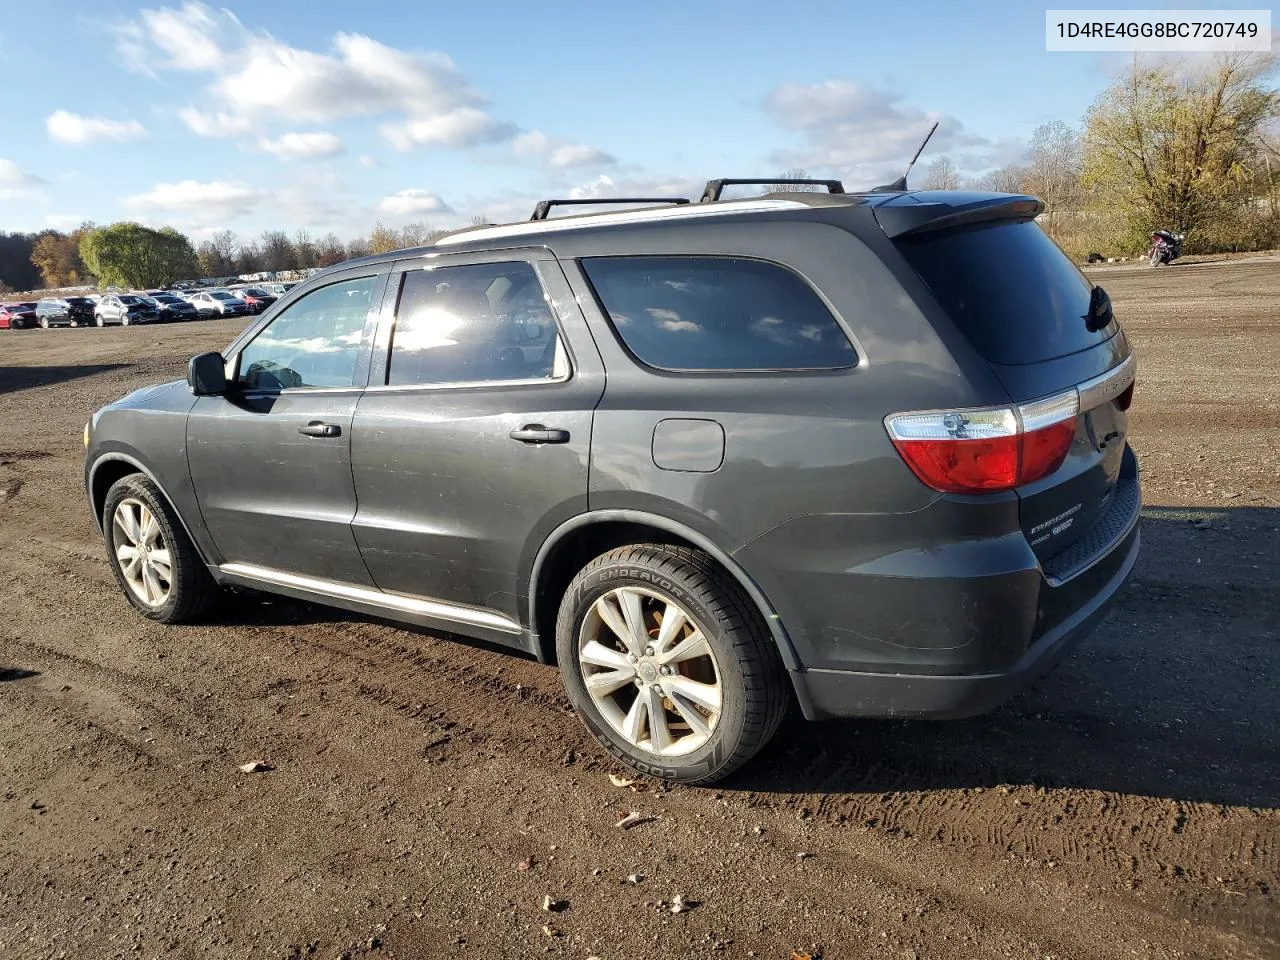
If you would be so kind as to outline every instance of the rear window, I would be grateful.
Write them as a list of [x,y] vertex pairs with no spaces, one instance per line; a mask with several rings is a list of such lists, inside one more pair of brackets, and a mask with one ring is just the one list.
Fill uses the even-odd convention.
[[1085,350],[1111,338],[1117,332],[1114,322],[1094,333],[1085,326],[1090,307],[1091,283],[1034,222],[1004,222],[900,238],[896,245],[929,288],[945,311],[982,355],[994,363],[1015,365],[1034,363]]
[[822,370],[847,368],[856,365],[857,356],[845,333],[815,292],[798,276],[777,264],[743,258],[645,256],[586,258],[581,264],[622,341],[639,360],[653,367],[671,371]]

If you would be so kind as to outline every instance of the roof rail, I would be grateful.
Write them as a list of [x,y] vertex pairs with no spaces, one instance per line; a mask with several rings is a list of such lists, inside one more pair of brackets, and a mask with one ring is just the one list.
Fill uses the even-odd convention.
[[688,198],[680,197],[622,197],[618,198],[562,199],[543,200],[538,202],[530,219],[532,221],[546,220],[552,206],[606,204],[665,203],[679,205],[691,203]]
[[708,181],[699,202],[702,203],[719,201],[724,186],[735,185],[750,185],[789,184],[825,186],[830,194],[844,194],[845,190],[841,181],[837,180],[777,178],[773,179],[749,179],[722,178]]

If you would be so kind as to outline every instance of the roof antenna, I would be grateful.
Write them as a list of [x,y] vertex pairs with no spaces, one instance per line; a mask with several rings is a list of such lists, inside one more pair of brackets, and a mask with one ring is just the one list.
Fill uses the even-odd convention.
[[902,175],[896,180],[888,184],[874,187],[872,192],[904,192],[908,191],[907,182],[907,176],[937,128],[939,123],[935,122],[926,136]]

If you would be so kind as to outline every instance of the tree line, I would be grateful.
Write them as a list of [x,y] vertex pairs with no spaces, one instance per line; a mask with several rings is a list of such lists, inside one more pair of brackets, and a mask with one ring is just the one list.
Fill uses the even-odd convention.
[[332,232],[316,237],[301,229],[291,236],[282,230],[267,230],[255,237],[242,239],[232,230],[223,230],[197,244],[173,228],[152,229],[129,221],[101,227],[89,222],[70,232],[48,230],[37,233],[0,233],[0,290],[28,290],[88,285],[125,287],[135,289],[163,286],[181,280],[321,268],[362,256],[429,243],[444,232],[419,221],[398,229],[377,223],[370,235],[343,242]]

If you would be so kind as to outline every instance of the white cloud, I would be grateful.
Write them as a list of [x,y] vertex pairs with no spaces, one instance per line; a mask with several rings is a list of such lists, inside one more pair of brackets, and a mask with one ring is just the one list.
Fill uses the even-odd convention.
[[406,151],[418,146],[470,147],[483,143],[501,142],[509,139],[516,133],[514,125],[497,120],[478,108],[464,106],[436,116],[413,118],[400,122],[383,124],[379,129],[382,134],[397,150]]
[[174,183],[159,183],[146,193],[125,197],[122,202],[126,206],[148,211],[158,211],[177,215],[190,223],[204,225],[225,223],[248,214],[272,197],[267,191],[254,188],[242,182],[217,180],[205,182],[187,180]]
[[57,109],[46,118],[46,125],[49,136],[55,141],[70,145],[83,145],[99,140],[110,140],[120,142],[141,139],[147,137],[147,132],[140,122],[131,120],[119,121],[98,117],[88,117]]
[[372,168],[381,166],[381,162],[375,157],[368,155],[361,155],[358,159],[359,165],[364,168]]
[[343,152],[344,148],[341,139],[330,132],[288,132],[273,140],[262,138],[259,142],[260,147],[282,160],[315,159],[335,156]]
[[24,171],[13,161],[0,157],[0,201],[26,199],[37,193],[39,188],[48,181]]
[[130,68],[152,76],[155,68],[192,71],[217,70],[226,53],[220,40],[224,34],[243,29],[233,15],[224,10],[218,17],[202,3],[189,2],[179,9],[171,8],[145,9],[139,12],[139,21],[120,23],[115,28],[118,50]]
[[87,218],[76,214],[50,214],[45,216],[45,223],[56,230],[65,231],[73,230],[81,224],[85,222]]
[[188,127],[196,134],[207,137],[235,137],[252,131],[253,123],[249,118],[221,112],[203,112],[195,108],[188,107],[179,110],[179,116]]
[[765,99],[764,108],[779,125],[800,134],[804,142],[803,148],[778,151],[773,158],[778,165],[833,170],[853,182],[853,188],[868,186],[901,171],[934,121],[940,124],[929,146],[930,153],[987,147],[988,140],[967,132],[956,118],[903,103],[903,95],[838,78],[814,84],[783,84]]
[[572,187],[567,196],[573,199],[601,199],[613,196],[664,197],[685,197],[696,198],[702,191],[705,182],[696,178],[675,176],[633,177],[615,178],[602,174],[592,180]]
[[435,214],[452,213],[452,209],[437,195],[422,189],[412,188],[403,190],[379,200],[375,208],[377,213],[398,220],[407,220]]
[[517,156],[537,158],[551,168],[557,170],[581,167],[609,166],[616,163],[615,158],[603,151],[586,145],[571,143],[549,136],[537,129],[516,136],[512,146]]
[[467,146],[497,138],[509,138],[515,132],[482,112],[485,101],[445,54],[402,51],[356,33],[337,33],[329,51],[319,52],[292,46],[263,31],[249,29],[228,11],[215,11],[203,4],[190,2],[179,8],[149,9],[116,28],[117,47],[126,60],[139,70],[182,70],[212,74],[208,99],[218,104],[221,115],[190,108],[182,117],[194,131],[203,135],[228,135],[245,132],[251,124],[273,119],[322,123],[347,117],[401,114],[412,127],[401,131],[401,142]]
[[[140,71],[183,70],[211,75],[204,99],[216,109],[197,104],[179,112],[186,125],[201,136],[242,136],[270,121],[324,124],[350,117],[386,117],[379,131],[399,151],[422,147],[468,148],[512,141],[522,134],[518,125],[491,116],[486,99],[444,53],[405,51],[357,33],[336,33],[327,51],[310,50],[290,45],[261,30],[250,29],[227,10],[216,11],[200,2],[188,2],[184,6],[142,10],[136,19],[115,27],[117,48],[127,64]],[[537,158],[553,170],[612,164],[613,158],[596,148],[555,140],[535,131],[523,136],[535,138]]]

